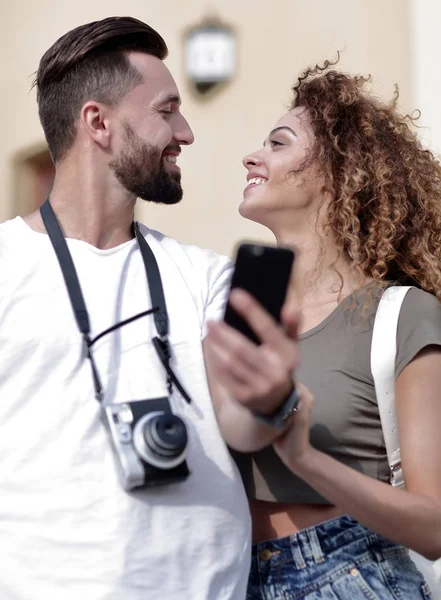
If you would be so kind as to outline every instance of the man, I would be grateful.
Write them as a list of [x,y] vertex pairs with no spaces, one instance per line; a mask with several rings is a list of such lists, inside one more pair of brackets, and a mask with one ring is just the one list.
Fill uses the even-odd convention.
[[[139,230],[156,257],[165,293],[170,329],[171,366],[193,401],[189,405],[171,382],[151,340],[159,336],[153,315],[145,316],[95,340],[99,333],[152,307],[140,246],[133,232],[135,198],[174,205],[182,196],[178,159],[182,146],[193,143],[193,135],[181,112],[177,87],[162,61],[168,53],[164,40],[147,25],[133,18],[110,18],[76,28],[59,39],[42,57],[36,79],[39,115],[57,172],[49,203],[62,229],[83,297],[91,332],[84,333],[69,294],[74,284],[59,261],[40,211],[0,225],[1,330],[0,359],[0,534],[3,549],[0,562],[0,597],[4,600],[52,599],[75,600],[141,600],[161,598],[168,600],[239,600],[245,597],[250,551],[250,524],[247,504],[239,477],[218,427],[207,384],[202,343],[206,323],[222,314],[231,268],[229,261],[210,252],[183,245],[141,225]],[[98,400],[105,406],[169,396],[172,410],[186,422],[188,439],[186,462],[191,473],[179,483],[123,490]],[[247,450],[270,442],[277,433],[271,426],[255,424],[249,411],[230,398],[223,404],[218,393],[216,405],[225,407],[218,423],[231,445]],[[270,413],[292,384],[280,378],[255,400]],[[237,307],[252,313],[251,322],[274,334],[274,327],[248,298],[241,298]],[[222,389],[214,374],[210,383],[213,390]],[[208,364],[209,373],[216,373],[215,359]],[[229,368],[223,364],[219,377],[224,379]],[[256,405],[243,396],[248,408]]]

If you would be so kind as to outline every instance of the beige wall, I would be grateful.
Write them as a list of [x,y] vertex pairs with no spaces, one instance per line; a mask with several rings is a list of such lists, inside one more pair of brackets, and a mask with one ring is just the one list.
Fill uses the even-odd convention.
[[[0,206],[0,221],[15,215],[12,159],[17,153],[42,143],[43,139],[38,121],[34,93],[29,92],[32,72],[36,70],[40,56],[60,35],[79,24],[111,15],[128,14],[144,20],[160,31],[169,45],[170,55],[167,63],[176,79],[184,100],[183,111],[193,128],[197,140],[191,148],[185,148],[180,159],[186,196],[181,205],[173,207],[142,206],[140,212],[145,223],[181,240],[212,248],[223,253],[230,253],[236,241],[242,238],[272,238],[264,229],[240,218],[237,212],[245,180],[241,159],[245,153],[258,147],[273,123],[283,111],[288,100],[290,87],[300,69],[311,63],[335,56],[336,50],[344,50],[340,67],[353,72],[372,73],[378,93],[390,97],[395,82],[400,85],[403,110],[410,110],[413,96],[411,88],[408,4],[406,0],[270,0],[222,0],[217,3],[207,0],[77,0],[71,3],[64,0],[17,0],[8,4],[3,0],[0,9],[0,68],[1,72],[0,117],[0,180],[2,187]],[[238,38],[238,68],[234,81],[209,101],[200,101],[193,96],[186,82],[182,61],[182,35],[184,30],[204,17],[214,5],[221,19],[235,27]]]
[[441,157],[441,19],[441,0],[410,0],[409,9],[411,60],[411,76],[412,104],[421,111],[420,127],[419,134],[424,143]]

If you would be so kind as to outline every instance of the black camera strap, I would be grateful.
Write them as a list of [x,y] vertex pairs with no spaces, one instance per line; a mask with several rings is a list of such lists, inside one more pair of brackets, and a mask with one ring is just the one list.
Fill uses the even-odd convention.
[[170,395],[173,383],[183,397],[189,404],[191,399],[175,375],[170,365],[171,354],[168,338],[168,316],[162,282],[158,265],[153,252],[141,232],[137,223],[133,225],[134,231],[144,264],[152,302],[152,308],[120,322],[104,331],[91,340],[90,333],[90,320],[74,263],[62,230],[48,198],[40,209],[41,216],[54,249],[59,263],[79,330],[83,336],[87,354],[91,364],[94,384],[97,400],[101,402],[103,398],[103,389],[96,364],[91,349],[93,344],[106,334],[149,314],[153,314],[158,335],[151,340],[159,358],[164,367],[167,374],[167,383]]

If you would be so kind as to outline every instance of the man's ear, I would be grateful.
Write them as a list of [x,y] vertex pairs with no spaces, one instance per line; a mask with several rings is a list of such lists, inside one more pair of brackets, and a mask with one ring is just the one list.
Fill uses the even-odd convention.
[[84,129],[92,140],[103,148],[108,148],[110,144],[110,131],[109,108],[101,103],[93,101],[88,101],[83,106],[81,112],[81,119]]

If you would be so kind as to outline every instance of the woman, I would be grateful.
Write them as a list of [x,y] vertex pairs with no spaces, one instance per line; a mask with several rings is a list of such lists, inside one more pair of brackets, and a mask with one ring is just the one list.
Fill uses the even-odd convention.
[[[303,599],[312,600],[403,599],[430,598],[430,592],[404,548],[411,548],[433,560],[441,556],[441,303],[441,167],[430,152],[423,149],[409,126],[410,119],[401,117],[394,106],[383,105],[366,91],[367,80],[328,70],[328,65],[307,70],[296,82],[291,108],[269,133],[262,148],[244,158],[248,182],[240,209],[241,215],[271,229],[280,246],[294,246],[296,253],[294,276],[286,308],[295,303],[302,317],[299,333],[300,364],[294,376],[303,386],[301,403],[289,429],[268,448],[237,458],[248,490],[253,521],[254,548],[248,595],[249,600]],[[389,472],[370,365],[372,328],[381,292],[392,283],[418,286],[408,292],[401,310],[397,336],[396,395],[403,469],[407,491],[389,485]],[[213,343],[222,343],[213,329]]]

